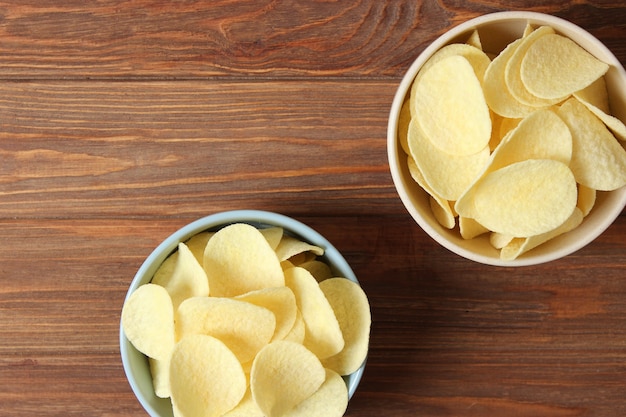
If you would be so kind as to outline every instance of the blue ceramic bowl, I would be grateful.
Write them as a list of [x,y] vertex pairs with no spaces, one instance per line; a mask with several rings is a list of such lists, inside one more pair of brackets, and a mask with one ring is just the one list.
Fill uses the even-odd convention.
[[[280,226],[287,233],[302,240],[325,249],[325,253],[322,258],[331,268],[336,276],[341,276],[358,283],[356,276],[346,261],[337,249],[327,240],[317,232],[303,223],[283,215],[270,212],[254,210],[237,210],[218,213],[201,218],[183,227],[164,240],[148,257],[141,266],[133,279],[127,292],[126,299],[140,286],[149,282],[160,265],[170,254],[176,250],[178,244],[203,231],[216,230],[234,223],[246,223],[258,227]],[[143,407],[151,417],[173,417],[170,400],[157,397],[154,392],[150,370],[147,357],[135,349],[126,337],[120,324],[120,351],[124,370],[132,390]],[[348,388],[349,399],[353,396],[360,381],[365,367],[365,362],[358,370],[344,378]]]

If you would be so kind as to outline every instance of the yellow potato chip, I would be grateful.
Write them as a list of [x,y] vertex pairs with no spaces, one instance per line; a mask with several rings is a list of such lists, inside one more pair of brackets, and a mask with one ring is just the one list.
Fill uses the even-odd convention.
[[588,215],[591,211],[595,204],[596,198],[597,193],[595,189],[590,188],[580,184],[578,186],[578,198],[577,207],[581,210],[583,217]]
[[436,199],[431,196],[430,195],[429,200],[430,207],[433,214],[438,223],[445,228],[449,229],[453,229],[455,227],[456,223],[455,217],[452,214],[450,203],[446,201],[442,204]]
[[409,125],[408,141],[412,157],[429,186],[436,194],[444,199],[451,201],[457,200],[484,168],[489,158],[489,151],[488,140],[479,152],[467,155],[455,155],[447,153],[434,145],[422,129],[418,120],[413,118]]
[[287,287],[276,287],[274,288],[268,288],[254,291],[235,297],[236,300],[248,302],[260,307],[263,307],[270,311],[274,314],[276,323],[274,334],[270,340],[282,340],[290,331],[295,323],[297,312],[296,300],[292,291]]
[[594,105],[591,101],[587,101],[587,97],[577,94],[573,95],[583,104],[599,119],[603,122],[606,126],[614,135],[618,140],[626,141],[626,126],[621,120],[598,107]]
[[491,232],[490,235],[489,239],[490,243],[494,248],[499,250],[508,245],[514,238],[513,236],[495,232]]
[[535,107],[546,107],[558,103],[562,98],[552,99],[547,99],[538,97],[530,93],[526,88],[521,78],[521,64],[528,50],[537,39],[547,34],[555,34],[554,29],[548,26],[541,26],[527,36],[523,38],[508,61],[505,67],[505,82],[511,94],[521,103]]
[[348,403],[348,393],[346,384],[339,374],[329,369],[325,369],[326,377],[324,381],[317,391],[309,397],[301,402],[294,408],[285,414],[284,417],[342,417],[347,409]]
[[202,266],[204,259],[204,251],[209,240],[214,233],[210,232],[200,232],[188,239],[185,243],[196,259],[198,263]]
[[410,153],[408,146],[408,126],[411,119],[410,106],[410,99],[406,98],[402,104],[398,120],[398,139],[402,149],[406,154]]
[[465,239],[472,239],[487,232],[490,231],[475,220],[471,218],[463,217],[459,217],[459,226],[461,237]]
[[240,403],[246,391],[247,380],[241,365],[233,353],[218,339],[205,335],[188,335],[177,344],[172,355],[170,368],[171,400],[180,416],[189,417],[193,416],[214,417],[220,417]]
[[174,313],[171,298],[165,289],[158,285],[148,283],[140,286],[132,293],[123,305],[121,316],[121,322],[123,330],[127,338],[137,350],[149,357],[165,361],[169,359],[175,342],[174,323]]
[[284,235],[276,249],[276,254],[280,261],[286,260],[298,255],[309,252],[319,256],[324,255],[324,249],[300,240],[288,235]]
[[322,281],[319,286],[332,308],[339,323],[345,343],[344,347],[339,353],[321,360],[324,366],[333,370],[342,375],[347,375],[353,373],[362,365],[366,358],[368,349],[371,323],[371,316],[369,303],[366,294],[358,284],[345,278],[338,277]]
[[241,363],[245,363],[253,359],[260,349],[269,343],[275,331],[276,319],[273,313],[268,309],[246,302],[229,298],[209,297],[194,297],[186,300],[180,305],[176,313],[176,331],[177,339],[181,340],[189,335],[196,334],[210,335],[222,341],[236,356]]
[[542,36],[533,42],[526,52],[520,67],[521,79],[529,92],[537,97],[549,99],[562,99],[588,86],[606,73],[609,67],[606,63],[600,61],[569,38],[555,33]]
[[204,270],[186,244],[180,242],[178,246],[178,251],[169,256],[161,265],[153,277],[151,282],[165,288],[171,297],[174,310],[176,310],[182,301],[188,298],[196,296],[208,296],[209,292],[209,285],[207,276]]
[[223,415],[222,417],[265,417],[263,412],[256,403],[253,398],[250,389],[248,389],[245,394],[243,398],[237,406]]
[[482,45],[481,39],[478,30],[473,30],[469,38],[467,39],[466,44],[470,45],[482,51],[483,50]]
[[432,64],[416,81],[415,94],[412,98],[415,111],[414,115],[427,138],[440,150],[453,155],[470,155],[479,152],[488,145],[491,134],[491,120],[480,83],[471,65],[467,59],[459,55],[453,55],[444,58]]
[[333,276],[333,273],[329,266],[324,262],[314,259],[312,260],[306,261],[298,265],[303,268],[310,272],[318,282],[320,282]]
[[281,240],[283,236],[284,232],[283,227],[271,227],[259,229],[261,233],[267,240],[271,248],[275,251]]
[[597,108],[599,110],[607,114],[610,112],[608,92],[606,86],[606,82],[604,77],[600,77],[594,82],[585,88],[574,93],[573,94],[579,101],[586,105]]
[[572,230],[580,225],[583,219],[583,213],[577,208],[575,208],[572,214],[564,223],[553,230],[539,235],[531,236],[524,238],[515,238],[502,248],[500,255],[501,259],[506,260],[511,260],[515,259],[524,253],[562,234]]
[[601,121],[575,98],[571,98],[561,105],[558,113],[569,127],[572,134],[573,146],[572,159],[570,165],[578,183],[597,190],[606,191],[614,190],[626,185],[626,151]]
[[166,360],[159,360],[151,358],[148,358],[154,391],[156,396],[162,398],[168,398],[171,396],[170,381],[170,356]]
[[301,312],[298,308],[296,315],[296,318],[294,324],[289,332],[282,340],[295,342],[300,344],[304,344],[305,330],[306,332],[305,325]]
[[339,323],[331,306],[314,277],[306,270],[300,267],[295,267],[285,271],[285,283],[293,292],[296,298],[296,302],[304,320],[305,328],[304,345],[321,359],[337,354],[344,348],[344,338]]
[[281,266],[276,254],[261,232],[253,226],[245,224],[234,224],[223,228],[214,234],[207,244],[204,253],[204,268],[207,275],[212,296],[221,297],[230,297],[246,293],[257,289],[284,286],[284,278]]
[[310,351],[300,344],[287,341],[277,341],[268,345],[260,351],[254,360],[250,376],[250,387],[254,400],[267,417],[277,417],[282,416],[315,393],[326,379],[326,372],[319,359]]
[[527,105],[520,103],[510,91],[506,83],[505,76],[506,66],[509,60],[521,43],[523,39],[517,39],[511,43],[492,60],[485,73],[483,84],[484,96],[487,104],[492,111],[506,118],[523,118],[536,110],[536,107]]
[[[450,202],[437,194],[425,180],[419,168],[412,157],[408,155],[407,162],[408,168],[411,176],[432,198],[436,202],[440,209],[433,210],[437,213],[436,216],[437,221],[443,226],[450,229],[454,227],[455,221],[455,217]],[[431,210],[432,208],[432,202],[431,204]]]
[[473,197],[474,212],[466,216],[473,218],[487,228],[492,231],[519,237],[526,237],[546,233],[561,225],[572,214],[577,202],[577,188],[574,176],[568,166],[559,161],[544,159],[532,159],[512,164],[486,175],[474,186]]

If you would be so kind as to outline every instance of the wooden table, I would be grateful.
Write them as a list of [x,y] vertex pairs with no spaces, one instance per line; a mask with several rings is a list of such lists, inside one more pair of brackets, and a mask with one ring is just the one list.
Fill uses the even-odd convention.
[[[414,223],[397,197],[388,169],[386,150],[387,118],[392,98],[405,70],[430,41],[454,25],[478,15],[508,9],[496,2],[390,0],[338,1],[114,1],[21,0],[0,2],[0,412],[4,416],[145,416],[124,376],[118,346],[120,308],[129,283],[146,256],[168,235],[194,219],[224,210],[251,208],[285,213],[316,228],[343,252],[369,296],[373,317],[369,361],[360,386],[349,406],[347,416],[626,416],[626,218],[624,214],[596,241],[567,258],[541,266],[510,269],[485,266],[467,261],[438,246]],[[515,1],[515,8],[545,12],[569,19],[599,37],[626,65],[626,6],[622,0],[592,1]]]

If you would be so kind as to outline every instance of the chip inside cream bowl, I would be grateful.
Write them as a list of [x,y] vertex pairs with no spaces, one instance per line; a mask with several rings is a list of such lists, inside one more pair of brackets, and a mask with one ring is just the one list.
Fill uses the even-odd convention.
[[[487,14],[459,24],[432,42],[414,61],[401,81],[391,107],[387,136],[388,159],[394,185],[408,212],[426,233],[445,248],[472,261],[499,266],[523,266],[549,262],[571,254],[589,244],[613,223],[626,206],[624,134],[626,117],[626,72],[617,58],[599,40],[572,22],[541,13],[516,11]],[[462,192],[449,193],[439,184],[450,184],[453,179],[441,166],[452,166],[458,158],[450,147],[440,146],[451,156],[449,161],[441,162],[446,153],[432,151],[433,146],[415,134],[417,124],[422,128],[433,120],[430,112],[436,108],[438,127],[445,126],[446,117],[451,119],[449,125],[458,131],[465,117],[474,113],[451,108],[452,97],[438,106],[423,105],[424,98],[415,95],[438,90],[440,75],[431,72],[447,70],[440,62],[453,56],[460,62],[465,52],[478,47],[490,59],[479,82],[483,97],[475,90],[463,90],[474,97],[461,99],[467,102],[486,102],[490,112],[489,160],[466,181]],[[536,231],[536,236],[508,236],[517,242],[526,239],[534,243],[521,251],[502,250],[503,246],[491,244],[507,234],[494,215],[504,219],[520,207],[490,196],[480,181],[495,171],[528,159],[548,159],[567,164],[576,179],[577,190],[573,186],[570,174],[560,167],[565,188],[558,191],[567,201],[567,209],[553,210],[546,204],[543,227],[531,227],[535,213],[526,218],[527,228],[510,229],[521,235]],[[574,118],[584,113],[587,118],[594,117],[595,132],[602,130],[605,137],[600,150],[596,143],[586,142],[586,135]],[[583,218],[575,227],[566,227],[576,201]],[[464,146],[463,153],[475,157],[477,147]],[[442,216],[439,207],[449,207],[454,217]],[[537,183],[536,187],[531,184],[526,190],[547,190],[546,185]],[[550,71],[540,71],[532,66],[550,64]],[[481,119],[473,122],[485,127],[484,116],[472,115]],[[471,234],[463,227],[469,220],[473,226]],[[561,72],[568,77],[541,77]],[[473,123],[468,137],[475,138]],[[589,204],[588,194],[594,195],[593,204]],[[446,137],[446,146],[455,141]],[[455,93],[444,88],[446,96]],[[606,169],[606,161],[612,161],[612,166]],[[433,211],[433,197],[438,203]],[[426,78],[428,88],[421,84]],[[416,181],[416,164],[419,175]]]
[[[309,279],[307,285],[316,287],[326,279],[341,279],[359,286],[356,276],[344,258],[330,242],[310,227],[285,215],[257,210],[236,210],[206,216],[183,227],[165,239],[146,259],[131,282],[124,302],[125,320],[120,322],[120,350],[124,369],[131,388],[142,406],[152,417],[168,417],[176,415],[194,415],[196,409],[206,407],[204,398],[187,398],[190,381],[202,381],[201,375],[187,375],[196,371],[186,357],[196,351],[217,352],[225,358],[220,368],[205,360],[197,369],[210,368],[214,378],[223,378],[221,385],[205,395],[222,398],[219,402],[211,400],[211,412],[221,415],[231,409],[235,413],[239,403],[255,401],[250,394],[249,380],[254,360],[265,347],[275,344],[290,343],[299,345],[297,352],[316,358],[312,363],[320,363],[314,380],[320,384],[305,392],[307,398],[284,399],[283,405],[298,406],[299,413],[306,409],[319,409],[318,401],[328,402],[326,389],[318,394],[328,373],[339,375],[346,389],[332,389],[339,397],[327,404],[334,404],[333,412],[338,415],[344,412],[361,379],[364,370],[371,317],[366,296],[355,313],[359,317],[353,321],[368,324],[360,327],[360,343],[365,345],[358,354],[347,352],[348,356],[360,363],[346,372],[344,368],[327,364],[323,367],[314,349],[304,343],[304,337],[297,337],[306,327],[299,305],[302,301],[282,279],[274,279],[277,269],[281,275],[290,268],[311,274],[306,268],[315,263],[325,264],[325,272]],[[211,268],[228,269],[240,257],[238,249],[228,249],[232,245],[240,245],[239,239],[247,240],[243,247],[261,252],[246,269],[256,269],[257,263],[267,262],[259,277],[250,277],[254,284],[251,289],[237,281],[230,289],[223,283],[196,288],[198,281],[209,279],[205,271]],[[340,327],[337,320],[344,320],[344,311],[334,311],[328,302],[328,321],[334,322],[336,331],[352,335],[353,330]],[[135,331],[147,318],[150,323],[167,323],[167,333],[154,336],[153,326],[142,332]],[[263,387],[257,378],[254,392],[265,407],[275,387]],[[194,317],[205,318],[210,317],[211,325],[204,325],[194,322]],[[329,355],[343,350],[343,334],[337,334],[341,343]],[[183,293],[182,298],[172,316],[172,298],[180,298]],[[324,293],[318,288],[315,303],[322,304]],[[182,249],[184,253],[162,267],[165,261]],[[178,290],[183,283],[195,289],[186,293]],[[162,314],[156,315],[155,308],[161,305],[169,306]],[[280,258],[287,256],[279,247],[289,247],[289,257],[281,263]],[[243,374],[247,380],[248,387],[245,394],[241,387]],[[238,387],[236,393],[219,390],[227,386]],[[158,303],[151,307],[151,297]],[[203,248],[213,252],[201,254]],[[151,282],[158,275],[158,284]],[[246,246],[255,241],[253,248]],[[152,316],[143,317],[144,311]],[[265,361],[264,367],[273,365]],[[172,282],[178,284],[160,286]],[[296,372],[308,372],[303,368]]]

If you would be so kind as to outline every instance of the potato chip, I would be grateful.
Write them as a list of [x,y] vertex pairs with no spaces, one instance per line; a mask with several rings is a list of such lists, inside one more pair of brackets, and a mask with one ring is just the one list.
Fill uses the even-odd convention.
[[223,415],[222,417],[265,417],[263,412],[256,403],[253,398],[250,389],[248,389],[245,394],[243,398],[237,406]]
[[362,288],[356,283],[344,278],[339,277],[322,281],[319,286],[332,308],[339,323],[345,343],[344,348],[338,353],[322,360],[324,366],[333,370],[342,375],[347,375],[353,373],[362,365],[366,358],[368,349],[371,323],[371,316],[369,302]]
[[305,328],[304,346],[321,359],[337,354],[344,348],[344,340],[339,323],[331,306],[314,277],[306,269],[299,267],[295,267],[285,271],[285,283],[293,292],[296,298],[296,302],[304,320]]
[[209,335],[222,341],[236,356],[241,363],[245,363],[253,359],[260,349],[269,343],[275,331],[276,319],[273,313],[268,309],[246,302],[228,298],[210,297],[194,297],[186,300],[180,305],[176,313],[176,331],[177,339],[181,340],[188,335],[195,334]]
[[535,30],[527,36],[523,38],[514,52],[507,62],[505,69],[505,82],[511,94],[521,103],[535,107],[546,107],[558,103],[562,99],[547,99],[538,97],[530,93],[526,88],[521,78],[521,63],[531,45],[542,36],[555,33],[551,27],[547,26],[542,26]]
[[499,250],[508,245],[514,238],[513,236],[495,232],[491,232],[489,238],[490,243],[494,248]]
[[347,409],[348,403],[348,393],[346,385],[340,375],[329,369],[325,369],[326,375],[325,380],[317,391],[288,412],[283,417],[342,417]]
[[300,240],[288,235],[284,235],[281,240],[276,249],[276,254],[279,260],[281,261],[289,259],[295,256],[306,252],[310,252],[316,255],[320,256],[324,254],[324,249]]
[[287,287],[276,287],[274,288],[268,288],[254,291],[235,297],[236,300],[248,302],[260,307],[263,307],[270,311],[274,314],[276,323],[274,334],[270,340],[282,340],[290,331],[295,323],[297,312],[296,300],[292,291]]
[[298,265],[303,268],[310,272],[316,280],[316,281],[320,282],[333,276],[333,273],[330,267],[326,263],[316,259],[306,261]]
[[455,217],[451,214],[451,210],[450,203],[446,201],[443,204],[447,205],[447,207],[443,206],[440,202],[431,196],[429,198],[429,202],[431,210],[435,218],[440,225],[448,229],[452,229],[455,227],[456,223]]
[[410,106],[410,99],[408,98],[404,100],[404,101],[401,107],[398,120],[398,139],[402,149],[406,154],[410,153],[408,146],[408,126],[411,119]]
[[478,30],[474,30],[471,34],[467,41],[465,43],[474,47],[482,51],[483,50],[482,45],[481,39]]
[[606,191],[614,190],[626,185],[626,151],[601,121],[575,98],[571,98],[561,105],[558,113],[571,130],[573,142],[573,152],[570,166],[578,183],[597,190]]
[[506,118],[522,118],[530,114],[536,110],[536,107],[527,105],[520,103],[510,91],[506,83],[505,76],[506,66],[509,61],[522,41],[522,39],[517,39],[511,43],[492,60],[485,73],[483,84],[484,96],[487,104],[492,111]]
[[474,212],[468,214],[458,213],[473,218],[487,228],[492,231],[519,237],[526,237],[545,233],[554,229],[564,223],[574,210],[577,200],[577,187],[573,174],[567,165],[559,161],[544,159],[531,159],[512,164],[488,174],[475,185],[473,193],[473,202]]
[[149,357],[165,361],[169,359],[175,342],[174,323],[174,315],[171,297],[165,289],[158,285],[148,283],[140,286],[132,293],[123,305],[121,316],[122,328],[127,338],[137,350]]
[[577,227],[582,223],[583,217],[581,210],[575,208],[571,216],[563,224],[548,232],[539,235],[531,236],[524,238],[515,238],[502,248],[500,255],[501,259],[506,260],[511,260],[515,259],[524,253],[562,234],[572,230]]
[[208,242],[208,240],[212,237],[214,233],[205,231],[196,234],[184,242],[196,259],[198,263],[202,266],[204,261],[204,251]]
[[618,140],[626,141],[626,126],[621,120],[616,117],[611,115],[606,111],[595,105],[589,100],[588,101],[589,97],[579,94],[574,94],[574,98],[575,97],[583,104],[599,119],[603,122],[606,126],[614,135]]
[[[425,180],[419,168],[412,157],[408,155],[407,162],[408,168],[411,176],[432,198],[440,208],[436,210],[437,213],[436,218],[439,223],[443,226],[450,229],[454,227],[455,223],[455,217],[450,202],[437,194]],[[432,202],[431,207],[432,209]]]
[[246,224],[233,224],[218,231],[207,243],[204,254],[204,268],[207,275],[212,296],[221,297],[230,297],[246,293],[257,289],[284,286],[284,276],[276,254],[261,232],[253,226]]
[[170,368],[171,400],[179,415],[185,417],[201,416],[206,417],[219,417],[238,405],[246,392],[247,380],[240,363],[232,352],[218,339],[205,335],[188,335],[176,345],[172,355]]
[[269,244],[271,248],[275,251],[281,240],[283,236],[284,232],[283,227],[270,227],[266,228],[258,229],[264,237],[265,237]]
[[474,219],[460,216],[459,219],[459,226],[461,237],[464,239],[472,239],[476,237],[485,233],[489,232],[489,230],[483,226]]
[[588,106],[594,107],[606,114],[610,113],[608,92],[606,86],[606,82],[604,77],[600,77],[594,82],[585,88],[573,93],[573,96],[577,98],[579,101]]
[[162,398],[168,398],[171,396],[170,379],[170,357],[164,360],[159,360],[152,358],[148,358],[154,391],[156,396]]
[[487,146],[491,135],[491,121],[480,83],[471,65],[467,59],[458,55],[453,55],[442,59],[432,64],[417,80],[413,99],[415,111],[415,115],[422,130],[426,136],[440,150],[453,155],[470,155],[479,152]]
[[597,192],[595,189],[590,188],[580,184],[578,186],[578,196],[577,207],[581,210],[583,217],[587,216],[591,211],[595,204]]
[[282,416],[315,393],[326,379],[326,372],[319,359],[310,351],[301,344],[287,341],[277,341],[268,345],[260,351],[254,360],[250,376],[250,387],[254,400],[267,417],[277,417]]
[[576,92],[588,86],[606,73],[609,67],[606,63],[600,61],[569,38],[558,34],[547,34],[534,41],[527,50],[520,67],[521,79],[529,92],[538,97],[548,99],[563,99]]
[[169,256],[161,265],[153,277],[151,282],[164,287],[171,297],[174,310],[176,310],[182,301],[188,298],[196,296],[208,296],[209,292],[209,285],[207,276],[203,268],[198,262],[196,258],[186,244],[180,242],[178,246],[178,251]]
[[436,194],[444,199],[451,201],[457,200],[484,168],[489,158],[489,148],[488,143],[477,153],[466,155],[455,155],[444,152],[433,144],[422,129],[418,120],[414,118],[409,125],[408,141],[412,157],[429,186]]
[[294,324],[289,332],[283,339],[283,340],[295,342],[300,344],[304,344],[305,330],[306,332],[305,325],[301,312],[298,308],[296,315],[296,318]]

